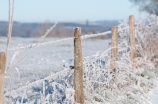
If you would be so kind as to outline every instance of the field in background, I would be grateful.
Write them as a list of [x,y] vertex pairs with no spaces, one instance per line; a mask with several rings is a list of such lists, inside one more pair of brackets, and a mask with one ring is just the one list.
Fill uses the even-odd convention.
[[[83,22],[79,22],[81,23],[76,22],[68,23],[64,22],[62,23],[58,23],[58,24],[54,30],[49,33],[48,37],[72,37],[73,32],[73,28],[77,27],[81,27],[82,29],[82,34],[88,34],[92,33],[95,34],[97,33],[111,30],[112,26],[116,26],[120,23],[117,21],[102,21],[90,22],[87,21]],[[12,37],[39,37],[43,35],[49,28],[49,27],[53,25],[53,23],[49,23],[47,20],[45,23],[26,23],[14,22],[13,25]],[[0,36],[4,36],[6,37],[8,25],[8,22],[0,21]],[[111,36],[109,33],[107,36],[95,37],[101,39],[111,38]]]

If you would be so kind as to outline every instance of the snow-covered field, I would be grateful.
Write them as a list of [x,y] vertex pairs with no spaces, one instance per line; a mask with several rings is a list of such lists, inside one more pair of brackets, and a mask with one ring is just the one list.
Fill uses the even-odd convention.
[[[13,89],[25,85],[27,81],[32,82],[43,78],[49,75],[59,71],[63,70],[63,65],[68,64],[68,65],[72,65],[73,64],[72,61],[74,58],[74,50],[73,41],[69,41],[61,43],[60,43],[49,46],[44,46],[38,47],[31,52],[23,61],[18,64],[17,69],[18,67],[20,74],[20,78],[16,72],[15,71],[15,76],[14,80]],[[108,49],[108,43],[112,41],[110,40],[101,40],[93,39],[89,39],[87,40],[83,40],[82,43],[83,57],[84,57],[96,54],[96,52],[100,51],[101,53],[107,49]],[[39,38],[19,38],[13,37],[11,41],[10,48],[17,47],[19,43],[25,46],[32,44],[33,44],[39,41]],[[6,39],[8,38],[1,37],[0,40],[0,47],[2,47],[0,50],[0,51],[5,50],[6,44]],[[45,38],[43,42],[52,41],[59,39],[60,38]],[[10,61],[14,52],[9,52],[7,61],[8,65]],[[28,51],[27,49],[23,51],[20,54],[19,58],[27,52]],[[7,80],[5,85],[6,85],[7,88],[9,88],[9,80]],[[7,75],[5,76],[12,77],[8,75]]]

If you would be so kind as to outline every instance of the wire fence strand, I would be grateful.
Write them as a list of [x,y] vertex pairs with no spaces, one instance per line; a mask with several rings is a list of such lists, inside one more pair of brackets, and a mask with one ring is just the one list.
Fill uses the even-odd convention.
[[[43,46],[47,46],[59,43],[67,41],[73,41],[75,37],[68,37],[70,38],[59,39],[55,41],[51,41],[47,42],[39,43],[37,47]],[[111,31],[108,31],[104,32],[95,34],[91,34],[81,35],[81,39],[85,39],[92,38],[100,36],[103,36],[111,33]],[[18,47],[15,48],[15,47],[8,50],[8,52],[15,52],[21,50],[29,49],[35,46],[37,44],[34,44],[30,45]],[[121,28],[123,29],[119,29],[118,31],[121,31],[128,28]]]
[[[39,44],[38,45],[37,47],[43,46],[47,46],[59,43],[67,41],[73,41],[74,39],[74,37],[70,37],[70,38],[59,39],[55,41],[44,42]],[[94,37],[106,35],[111,33],[111,31],[106,31],[108,32],[104,32],[96,34],[91,34],[83,35],[82,34],[81,39],[85,39]],[[31,44],[33,45],[24,46],[17,48],[12,48],[7,51],[9,52],[14,52],[20,50],[29,49],[35,46],[37,44]]]

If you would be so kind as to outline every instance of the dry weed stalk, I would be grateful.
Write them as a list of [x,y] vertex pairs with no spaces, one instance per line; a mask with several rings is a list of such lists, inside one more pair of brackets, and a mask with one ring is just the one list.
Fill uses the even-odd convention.
[[[7,40],[6,53],[6,58],[7,56],[8,50],[10,42],[12,30],[13,21],[14,7],[14,0],[13,1],[12,6],[12,10],[11,8],[11,5],[10,0],[9,1],[9,14],[8,27]],[[11,9],[12,11],[12,12],[11,14]]]

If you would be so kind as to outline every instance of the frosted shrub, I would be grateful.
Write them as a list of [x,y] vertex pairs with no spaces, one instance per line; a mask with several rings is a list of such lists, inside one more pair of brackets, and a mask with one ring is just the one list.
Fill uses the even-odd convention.
[[85,98],[92,103],[99,102],[104,104],[105,102],[108,103],[117,104],[132,103],[130,104],[137,103],[150,103],[148,93],[150,89],[156,86],[154,82],[157,76],[154,71],[155,71],[155,65],[154,61],[153,61],[158,52],[158,48],[155,43],[158,36],[157,32],[158,30],[158,17],[157,17],[153,15],[148,15],[145,19],[136,21],[135,23],[136,43],[136,48],[137,54],[136,63],[137,69],[133,69],[131,66],[130,54],[129,27],[129,23],[126,21],[122,22],[118,27],[119,27],[119,46],[118,44],[119,52],[117,62],[117,67],[113,69],[110,69],[110,56],[108,52],[107,51],[100,55],[98,55],[84,59],[84,65],[85,73],[84,80]]
[[[110,69],[110,58],[108,52],[101,55],[97,55],[94,57],[89,57],[85,59],[84,60],[84,70],[85,68],[84,75],[84,84],[85,98],[92,103],[99,102],[103,104],[107,103],[111,103],[113,104],[117,103],[122,104],[129,102],[132,104],[135,103],[140,102],[138,103],[144,102],[148,102],[148,96],[144,93],[144,89],[139,85],[140,81],[139,74],[143,73],[143,69],[133,69],[133,68],[129,66],[129,60],[126,60],[122,59],[117,61],[117,67],[114,69]],[[130,53],[125,53],[128,54]],[[140,98],[141,96],[141,100]]]
[[[157,47],[158,40],[157,42],[158,38],[158,17],[157,17],[154,15],[147,15],[146,18],[142,19],[139,20],[135,22],[135,31],[136,45],[137,57],[142,58],[143,58],[145,62],[143,63],[147,65],[147,61],[148,62],[151,64],[155,64],[155,58],[157,57],[158,53],[158,45]],[[125,28],[124,30],[119,31],[120,39],[120,44],[121,46],[125,45],[129,45],[129,32],[128,28],[126,28],[124,27],[129,27],[128,22],[126,21],[123,22],[118,26],[121,30],[121,28]],[[151,61],[153,62],[150,62]]]

